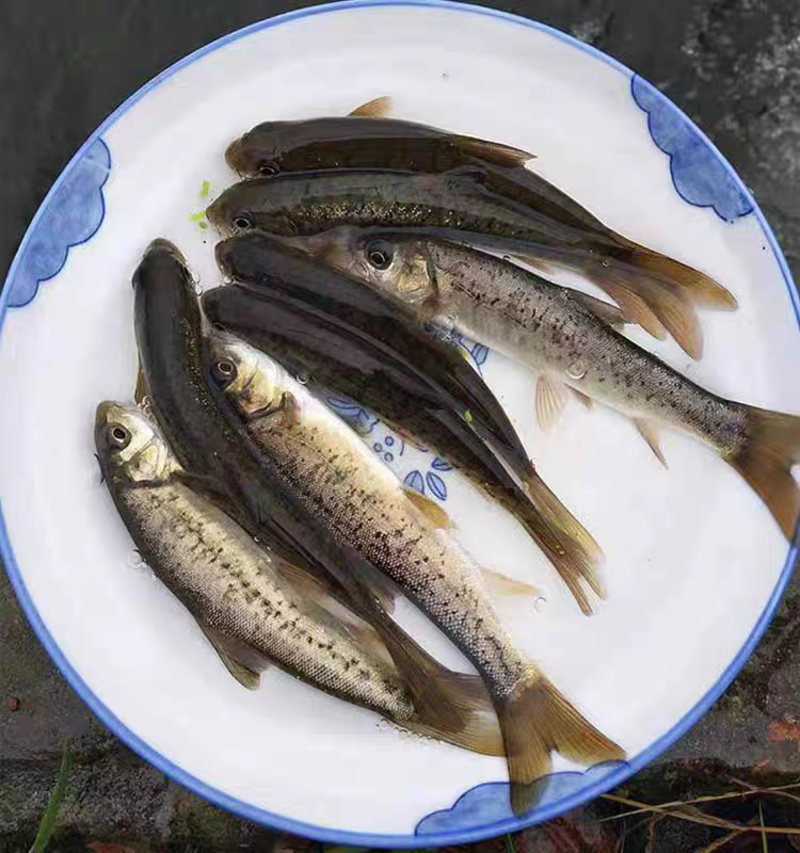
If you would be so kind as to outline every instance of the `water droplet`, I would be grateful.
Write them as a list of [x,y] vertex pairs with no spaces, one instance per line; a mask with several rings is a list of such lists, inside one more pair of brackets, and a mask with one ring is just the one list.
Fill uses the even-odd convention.
[[302,385],[307,385],[310,380],[310,375],[304,371],[297,374],[296,378],[298,383]]
[[547,600],[542,596],[538,596],[534,601],[534,609],[538,612],[543,612],[547,604]]
[[373,444],[373,450],[377,453],[381,453],[383,450],[383,446],[379,443],[377,442]]
[[442,78],[442,79],[446,80],[449,79],[449,73],[446,71],[444,71],[441,76]]
[[568,377],[574,380],[579,380],[585,377],[588,370],[587,364],[581,359],[579,359],[569,366],[566,371]]
[[602,266],[606,267],[606,268],[611,266],[611,259],[607,257],[604,257],[601,262]]
[[141,555],[138,551],[134,551],[128,556],[127,561],[128,565],[133,568],[138,569],[144,567],[144,561]]
[[394,438],[391,436],[386,436],[384,442],[387,446],[392,446],[394,443]]
[[390,452],[388,452],[384,454],[384,460],[388,463],[392,463],[394,459],[394,455]]
[[504,254],[502,257],[503,260],[507,262],[509,262],[512,260],[512,256],[508,254]]

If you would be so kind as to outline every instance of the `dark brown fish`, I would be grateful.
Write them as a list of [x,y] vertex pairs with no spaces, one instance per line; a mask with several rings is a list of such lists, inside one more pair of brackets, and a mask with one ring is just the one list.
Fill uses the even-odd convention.
[[338,168],[396,168],[424,172],[439,172],[478,162],[487,162],[505,166],[518,166],[535,156],[508,145],[452,133],[418,123],[382,117],[388,104],[388,98],[379,98],[343,117],[331,117],[294,121],[268,121],[258,125],[230,144],[224,155],[228,165],[243,177],[256,177],[288,172]]
[[378,630],[414,698],[416,710],[439,733],[449,732],[449,738],[466,738],[471,731],[469,722],[480,699],[474,682],[442,670],[385,612],[378,602],[381,589],[374,586],[375,569],[354,550],[335,541],[317,518],[287,486],[280,473],[256,448],[227,399],[210,378],[209,339],[204,332],[197,294],[184,258],[172,244],[158,239],[148,248],[133,277],[135,297],[135,325],[144,385],[156,419],[189,480],[215,498],[243,526],[289,563],[336,580],[352,606]]
[[320,395],[334,393],[355,400],[407,436],[436,451],[464,473],[479,490],[513,514],[551,561],[586,614],[592,610],[585,585],[602,598],[603,591],[597,571],[602,562],[602,553],[591,536],[535,472],[527,480],[524,489],[460,415],[431,400],[425,388],[417,389],[412,381],[400,381],[388,368],[384,352],[371,350],[364,339],[348,337],[345,330],[324,317],[306,313],[299,307],[233,285],[210,290],[202,294],[202,307],[211,322],[237,334],[277,360]]

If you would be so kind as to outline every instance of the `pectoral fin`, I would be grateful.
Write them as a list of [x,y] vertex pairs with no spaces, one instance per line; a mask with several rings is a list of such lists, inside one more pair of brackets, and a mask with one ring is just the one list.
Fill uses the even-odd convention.
[[141,405],[147,395],[147,390],[140,362],[137,369],[137,375],[134,398],[137,405]]

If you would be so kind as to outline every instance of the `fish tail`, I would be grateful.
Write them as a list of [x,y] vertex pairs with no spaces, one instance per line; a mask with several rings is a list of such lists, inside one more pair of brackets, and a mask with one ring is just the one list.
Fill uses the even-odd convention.
[[[695,306],[710,303],[710,297],[705,298],[702,282],[707,280],[723,290],[729,296],[728,307],[735,307],[735,300],[729,293],[703,274],[663,256],[636,249],[627,250],[624,257],[577,257],[548,248],[514,254],[518,259],[549,274],[560,268],[576,270],[607,293],[620,306],[625,321],[638,324],[657,339],[664,339],[667,331],[691,358],[699,359],[702,355],[703,337]],[[696,287],[689,284],[690,280],[698,282]],[[689,272],[696,278],[690,279]]]
[[511,804],[516,815],[523,815],[535,805],[541,792],[541,781],[551,770],[551,753],[555,751],[567,758],[586,765],[624,758],[624,751],[585,719],[580,713],[549,681],[535,666],[531,666],[523,679],[507,697],[494,701],[505,745],[511,786]]
[[792,540],[800,510],[800,490],[791,473],[792,466],[800,462],[800,417],[746,406],[749,425],[749,436],[743,447],[734,455],[726,457],[726,461],[735,468],[761,498],[776,520],[787,539]]
[[688,298],[695,304],[699,306],[727,310],[735,310],[738,306],[737,300],[727,289],[714,279],[688,265],[662,254],[634,245],[631,262],[634,266],[667,279],[685,291]]
[[587,585],[600,599],[605,598],[605,590],[598,571],[605,561],[603,551],[590,533],[549,488],[538,475],[534,474],[526,482],[529,500],[527,508],[522,519],[524,525],[544,547],[552,562],[583,612],[588,615],[592,613],[592,608],[583,585]]
[[584,271],[588,278],[610,295],[620,306],[627,320],[637,323],[657,338],[663,338],[663,330],[669,332],[682,349],[695,360],[702,356],[703,344],[702,330],[692,301],[686,292],[669,280],[655,275],[648,270],[641,270],[632,265],[612,262],[607,267],[601,262],[591,261],[585,266]]
[[398,724],[410,730],[445,741],[477,753],[494,756],[504,756],[504,744],[491,698],[479,676],[452,672],[436,660],[388,617],[378,627],[380,635],[401,675],[411,696],[416,713],[414,720],[397,720]]

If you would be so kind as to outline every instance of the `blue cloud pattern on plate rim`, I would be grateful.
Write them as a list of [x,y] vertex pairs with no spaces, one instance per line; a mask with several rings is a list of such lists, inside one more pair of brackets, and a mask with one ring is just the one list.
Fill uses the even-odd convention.
[[675,105],[654,86],[634,73],[631,79],[631,93],[635,102],[647,115],[648,130],[656,146],[669,156],[672,182],[679,195],[690,204],[700,207],[712,207],[718,216],[728,223],[753,212],[754,206],[738,180],[730,172],[706,138]]
[[[478,785],[461,794],[452,807],[429,814],[418,823],[415,832],[419,837],[444,831],[462,830],[515,819],[510,804],[510,785],[506,782],[491,782]],[[600,762],[583,771],[567,771],[551,774],[541,780],[541,792],[537,808],[550,804],[555,804],[591,783],[601,783],[604,778],[619,770],[627,768],[627,762],[621,761]]]
[[105,217],[105,202],[102,190],[111,172],[111,156],[109,148],[99,137],[71,169],[67,177],[48,201],[35,231],[28,239],[14,277],[7,286],[12,289],[8,297],[10,307],[21,307],[30,303],[35,297],[40,284],[54,278],[63,269],[72,247],[89,241],[99,229]]
[[[341,0],[327,4],[290,12],[251,25],[223,37],[186,56],[139,89],[114,111],[82,146],[53,185],[24,236],[0,296],[0,330],[8,307],[21,307],[33,301],[40,283],[54,278],[67,261],[70,248],[91,239],[104,220],[105,206],[102,190],[111,169],[111,154],[101,137],[135,103],[176,72],[213,51],[256,32],[312,16],[380,6],[411,6],[484,16],[540,31],[612,67],[630,79],[632,98],[648,116],[648,130],[656,145],[670,157],[670,173],[677,193],[690,204],[711,208],[726,222],[753,212],[784,278],[799,323],[800,297],[772,230],[739,177],[701,130],[660,92],[616,60],[566,34],[538,22],[498,10],[446,0]],[[620,783],[655,758],[696,723],[732,681],[763,634],[787,584],[799,549],[793,543],[776,587],[744,645],[710,690],[671,730],[627,762],[596,766],[581,773],[552,774],[554,798],[546,793],[539,806],[522,820],[498,809],[501,797],[505,797],[506,782],[485,783],[468,790],[451,807],[423,817],[414,834],[392,835],[360,832],[315,826],[250,805],[192,776],[138,737],[99,700],[55,643],[31,598],[13,554],[3,515],[0,507],[0,552],[13,588],[37,636],[74,689],[100,719],[142,757],[186,787],[242,817],[316,839],[360,846],[418,847],[421,834],[428,845],[465,843],[517,830],[565,812]],[[461,343],[481,368],[489,353],[465,341]],[[484,823],[476,825],[476,812],[488,808]],[[436,457],[430,466],[433,471],[448,463]]]

